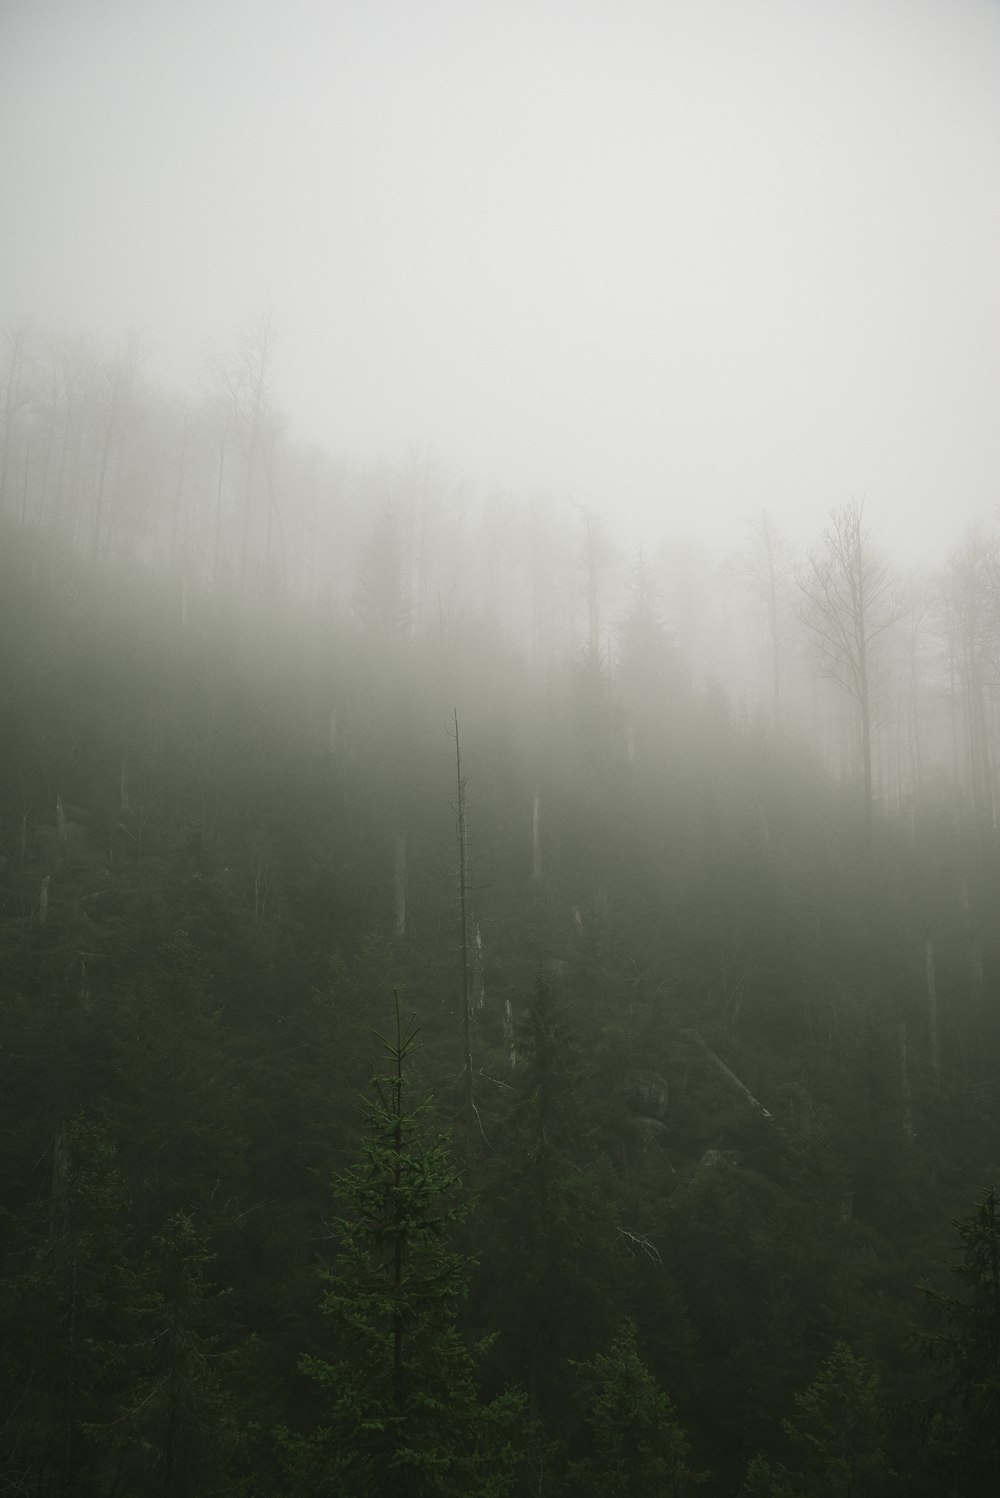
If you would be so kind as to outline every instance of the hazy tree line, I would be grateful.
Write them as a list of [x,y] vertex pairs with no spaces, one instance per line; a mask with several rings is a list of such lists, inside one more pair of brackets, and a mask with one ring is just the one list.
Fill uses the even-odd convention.
[[92,561],[154,565],[172,578],[182,611],[196,599],[238,601],[245,612],[295,610],[314,619],[352,611],[374,631],[395,637],[465,628],[468,620],[503,631],[543,673],[579,650],[613,674],[630,603],[665,624],[699,685],[717,681],[741,712],[803,736],[841,778],[857,780],[866,819],[874,807],[911,820],[920,801],[945,801],[981,822],[994,816],[998,542],[988,529],[956,538],[956,550],[935,576],[898,576],[867,524],[862,501],[848,496],[806,557],[795,556],[768,515],[748,519],[748,537],[722,563],[666,543],[637,557],[624,554],[599,518],[551,497],[477,496],[430,449],[417,447],[396,462],[375,462],[296,446],[287,440],[271,387],[278,342],[270,322],[263,318],[223,353],[207,358],[199,397],[174,397],[149,385],[136,339],[109,348],[82,338],[43,336],[24,324],[5,334],[0,494],[3,516],[61,538]]
[[753,1498],[996,1492],[1000,1334],[995,1177],[1000,1154],[998,856],[994,809],[996,554],[987,534],[967,538],[938,578],[898,578],[849,498],[806,557],[795,557],[765,516],[722,568],[670,549],[624,556],[598,517],[548,499],[476,498],[425,451],[382,466],[296,449],[270,395],[276,340],[265,322],[206,368],[203,398],[178,402],[145,383],[140,354],[14,332],[6,345],[0,473],[0,1481],[16,1494],[738,1494]]

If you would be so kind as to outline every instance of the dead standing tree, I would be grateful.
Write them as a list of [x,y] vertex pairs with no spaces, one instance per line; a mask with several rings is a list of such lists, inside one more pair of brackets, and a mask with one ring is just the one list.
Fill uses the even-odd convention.
[[[241,338],[235,354],[214,358],[212,372],[217,395],[226,417],[226,431],[235,433],[242,460],[242,488],[238,546],[239,564],[239,588],[241,596],[248,596],[254,563],[263,568],[263,578],[270,578],[276,551],[284,546],[275,500],[274,471],[277,424],[272,407],[270,382],[277,337],[270,314],[260,317]],[[258,479],[263,477],[265,494],[264,515],[259,516]],[[263,539],[263,558],[254,556],[254,551]]]
[[461,937],[461,989],[463,1056],[463,1110],[466,1129],[471,1137],[475,1116],[474,1084],[472,1057],[472,975],[469,946],[468,889],[468,855],[466,813],[466,780],[462,772],[458,717],[456,708],[453,714],[456,767],[457,801],[456,811],[459,864],[458,873]]
[[773,732],[780,734],[782,727],[782,648],[786,626],[784,616],[788,607],[793,570],[789,552],[772,517],[764,510],[752,527],[744,564],[751,587],[766,612]]
[[[8,329],[5,335],[7,354],[5,375],[0,380],[2,399],[0,406],[0,520],[5,516],[8,486],[13,468],[12,457],[15,451],[21,415],[29,406],[30,392],[27,379],[31,357],[30,328],[28,322],[20,322]],[[26,490],[28,462],[26,438],[23,443],[24,486]]]
[[855,705],[859,732],[864,792],[864,818],[866,841],[870,839],[873,808],[873,728],[881,649],[884,637],[903,612],[888,567],[879,559],[863,521],[863,503],[855,500],[831,514],[831,525],[824,534],[822,552],[812,554],[800,579],[803,596],[802,617],[810,632],[823,670],[841,689]]
[[[950,560],[943,584],[945,627],[953,687],[953,699],[961,713],[956,724],[956,776],[966,781],[973,814],[985,848],[995,831],[997,820],[995,777],[996,748],[991,734],[995,691],[1000,679],[1000,542],[981,532],[974,530]],[[964,756],[958,749],[964,740]]]

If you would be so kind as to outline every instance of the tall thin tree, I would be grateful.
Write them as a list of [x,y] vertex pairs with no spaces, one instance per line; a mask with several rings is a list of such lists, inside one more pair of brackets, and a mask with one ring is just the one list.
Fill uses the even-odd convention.
[[466,795],[467,783],[462,770],[458,714],[455,708],[453,712],[456,768],[457,802],[456,809],[459,864],[458,871],[461,943],[461,988],[463,1055],[463,1109],[465,1123],[470,1135],[474,1124],[475,1110],[472,1056],[472,971],[469,948],[468,881],[468,854],[466,808]]
[[903,613],[888,566],[878,556],[864,522],[863,502],[855,500],[831,514],[831,524],[824,534],[822,551],[812,554],[800,580],[803,596],[802,618],[809,628],[823,670],[853,702],[857,717],[861,755],[866,839],[870,837],[873,809],[873,732],[881,650],[885,635]]

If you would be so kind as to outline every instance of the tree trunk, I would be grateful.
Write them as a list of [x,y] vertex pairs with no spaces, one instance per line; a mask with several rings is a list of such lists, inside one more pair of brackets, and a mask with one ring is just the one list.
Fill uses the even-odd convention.
[[864,789],[864,817],[866,844],[870,845],[873,814],[872,728],[872,718],[866,653],[862,649],[859,670],[860,685],[859,702],[861,725],[861,743]]
[[397,831],[395,838],[394,863],[394,937],[401,938],[406,936],[406,837],[404,831]]
[[461,942],[461,987],[464,1095],[464,1117],[467,1130],[471,1136],[475,1114],[473,1079],[471,1027],[472,1020],[471,972],[468,933],[468,881],[466,803],[466,782],[462,774],[457,709],[453,711],[456,753],[457,811],[457,829],[459,860],[459,887]]
[[913,1140],[914,1134],[912,1110],[912,1097],[909,1070],[907,1023],[901,1019],[898,1023],[897,1040],[898,1044],[901,1128],[903,1136],[908,1142]]
[[772,1115],[721,1059],[704,1040],[698,1032],[689,1029],[682,1032],[685,1036],[692,1038],[703,1052],[709,1057],[730,1082],[764,1118],[771,1119]]
[[473,918],[474,933],[472,965],[472,998],[475,1009],[482,1011],[485,1005],[485,977],[482,935],[478,920]]
[[51,1239],[59,1236],[65,1225],[70,1164],[68,1144],[65,1125],[61,1121],[57,1126],[53,1137],[52,1150],[53,1154],[50,1199],[49,1223]]
[[927,935],[925,949],[926,992],[931,1070],[935,1091],[940,1091],[940,1057],[934,945],[932,937]]
[[[403,1352],[405,1331],[402,1307],[402,1289],[404,1273],[404,1246],[405,1236],[402,1223],[394,1221],[393,1269],[393,1395],[396,1408],[401,1410],[404,1393],[404,1373]],[[403,1049],[399,1019],[398,994],[394,992],[396,1023],[396,1085],[391,1096],[394,1116],[393,1145],[394,1157],[393,1170],[394,1200],[397,1212],[402,1209],[403,1105],[402,1098],[403,1074]]]
[[982,947],[978,917],[974,918],[968,878],[964,878],[962,884],[962,903],[965,920],[969,967],[969,995],[974,1014],[978,1017],[982,1013],[981,1009],[984,989],[984,977]]
[[540,795],[536,788],[533,798],[532,845],[533,858],[532,865],[532,877],[534,882],[538,883],[542,877],[542,861],[540,815]]

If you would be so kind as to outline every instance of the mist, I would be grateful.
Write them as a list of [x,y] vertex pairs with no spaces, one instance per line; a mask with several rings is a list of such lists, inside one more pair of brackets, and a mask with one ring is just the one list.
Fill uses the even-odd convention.
[[705,0],[701,3],[322,0],[0,0],[0,1491],[46,1498],[443,1498],[695,1498],[994,1498],[1000,1490],[1000,927],[1000,328],[1000,7],[985,0]]
[[93,3],[73,4],[6,4],[0,17],[0,187],[8,211],[0,264],[0,320],[112,341],[138,335],[155,377],[190,393],[208,360],[266,312],[278,333],[274,394],[297,438],[367,459],[395,460],[414,443],[429,447],[480,493],[546,491],[613,518],[629,546],[684,534],[722,554],[740,544],[748,519],[766,508],[801,546],[835,506],[863,497],[877,530],[905,564],[931,563],[968,521],[992,516],[997,494],[1000,293],[994,271],[1000,165],[1000,15],[988,0],[877,4],[425,4]]

